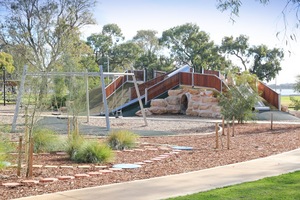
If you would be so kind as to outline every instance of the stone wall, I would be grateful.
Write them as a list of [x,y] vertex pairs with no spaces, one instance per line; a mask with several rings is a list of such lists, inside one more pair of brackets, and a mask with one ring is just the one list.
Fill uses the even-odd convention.
[[184,89],[170,90],[168,92],[168,97],[164,99],[153,99],[151,102],[151,106],[146,110],[147,115],[156,114],[158,115],[163,114],[184,114],[192,116],[196,116],[208,118],[221,118],[220,109],[218,105],[218,100],[213,95],[213,90],[194,89],[188,88],[182,88]]

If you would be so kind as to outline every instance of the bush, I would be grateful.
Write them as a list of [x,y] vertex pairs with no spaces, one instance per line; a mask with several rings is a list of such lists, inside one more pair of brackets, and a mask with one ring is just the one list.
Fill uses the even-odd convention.
[[84,138],[80,135],[78,133],[72,132],[70,137],[68,139],[66,143],[66,151],[68,155],[69,155],[71,160],[74,160],[75,158],[75,156],[84,142]]
[[2,136],[0,136],[0,169],[6,166],[6,163],[9,159],[9,154],[7,153],[12,152],[13,148],[14,148],[12,144],[10,143],[8,139]]
[[118,150],[122,150],[127,148],[131,148],[135,146],[136,140],[138,137],[138,135],[130,131],[124,130],[121,130],[117,131],[112,131],[108,136],[107,141],[109,146],[113,149]]
[[112,151],[107,145],[99,143],[98,141],[85,141],[74,155],[73,160],[80,163],[98,163],[111,161],[111,160],[113,157],[113,153]]
[[300,110],[300,99],[298,99],[294,97],[291,96],[290,99],[292,102],[292,106],[294,106],[294,110]]
[[33,134],[32,132],[34,144],[34,152],[37,153],[45,152],[49,152],[57,150],[61,145],[62,144],[61,141],[58,136],[57,133],[52,130],[44,128],[36,128],[38,129],[33,129]]

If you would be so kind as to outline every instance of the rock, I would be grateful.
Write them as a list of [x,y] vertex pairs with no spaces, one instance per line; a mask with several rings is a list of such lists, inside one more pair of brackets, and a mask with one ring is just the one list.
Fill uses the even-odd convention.
[[[148,116],[152,115],[153,113],[147,108],[145,108],[144,111],[145,111],[145,115]],[[140,110],[136,112],[135,115],[142,117],[143,115],[142,116],[142,111]]]
[[181,89],[177,90],[169,90],[168,93],[169,96],[178,96],[178,95],[183,93],[183,90]]
[[151,106],[156,107],[166,107],[167,105],[167,103],[165,99],[155,99],[151,100]]
[[180,110],[180,105],[168,105],[167,108],[167,112],[169,113],[176,114],[180,113],[181,109]]
[[166,107],[150,107],[149,110],[151,113],[156,114],[166,114],[167,112],[167,111]]
[[167,104],[172,105],[179,105],[180,103],[180,97],[176,96],[170,96],[166,98],[166,100]]

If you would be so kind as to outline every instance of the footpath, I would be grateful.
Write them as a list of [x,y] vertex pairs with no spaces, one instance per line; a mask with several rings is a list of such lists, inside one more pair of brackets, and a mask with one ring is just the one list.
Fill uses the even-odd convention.
[[300,170],[300,148],[292,151],[267,157],[244,162],[192,172],[149,179],[108,185],[82,189],[60,192],[30,197],[20,198],[17,200],[89,200],[93,199],[110,200],[150,200],[163,199],[190,194],[236,184],[246,182],[258,180],[266,177],[275,176],[286,173]]

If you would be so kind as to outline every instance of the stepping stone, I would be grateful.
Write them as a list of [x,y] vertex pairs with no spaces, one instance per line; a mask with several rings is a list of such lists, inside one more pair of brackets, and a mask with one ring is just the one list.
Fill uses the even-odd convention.
[[166,150],[167,151],[171,149],[167,147],[166,147],[159,147],[160,150]]
[[157,161],[161,161],[163,159],[161,158],[155,157],[157,158],[153,158],[150,160]]
[[140,165],[145,165],[147,163],[141,162],[136,162],[133,164]]
[[38,181],[41,183],[47,183],[54,182],[58,180],[57,178],[44,178]]
[[158,149],[156,148],[148,148],[145,150],[154,151],[158,151]]
[[59,167],[63,169],[64,168],[68,168],[73,169],[75,167],[71,166],[69,166],[63,165],[65,166],[61,166]]
[[114,171],[110,170],[99,170],[100,173],[105,174],[112,173]]
[[114,167],[110,169],[122,169],[120,170],[125,169],[131,169],[140,168],[141,166],[142,165],[132,164],[128,164],[124,163],[126,164],[116,164],[112,166]]
[[134,152],[134,150],[130,149],[125,149],[122,151],[127,152]]
[[146,150],[142,149],[134,149],[134,151],[140,152],[144,152]]
[[83,169],[88,169],[92,167],[89,165],[81,165],[83,166],[78,166],[78,168]]
[[57,155],[67,155],[67,153],[65,152],[56,152]]
[[160,155],[157,157],[164,158],[168,158],[169,156],[170,155],[166,155],[162,154],[164,155]]
[[44,168],[58,168],[58,166],[52,165],[48,165],[44,166]]
[[95,166],[96,169],[104,169],[108,168],[108,166]]
[[142,162],[146,163],[153,163],[153,161],[149,160],[146,160]]
[[50,153],[40,153],[37,155],[50,155]]
[[183,146],[173,146],[172,148],[176,150],[193,150],[193,147]]
[[42,168],[44,166],[42,165],[34,165],[31,167],[36,168]]
[[114,168],[114,166],[111,168],[108,169],[114,172],[118,172],[124,170],[121,168]]
[[101,172],[88,172],[88,175],[93,176],[98,176],[102,174]]
[[87,174],[75,174],[75,176],[74,174],[75,178],[85,178],[91,176]]
[[39,183],[39,181],[37,180],[23,180],[20,182],[26,185],[34,185]]
[[76,178],[73,176],[58,176],[58,178],[57,176],[58,180],[70,180]]
[[9,187],[13,188],[21,185],[20,183],[12,182],[10,183],[2,183],[3,186],[8,187]]

